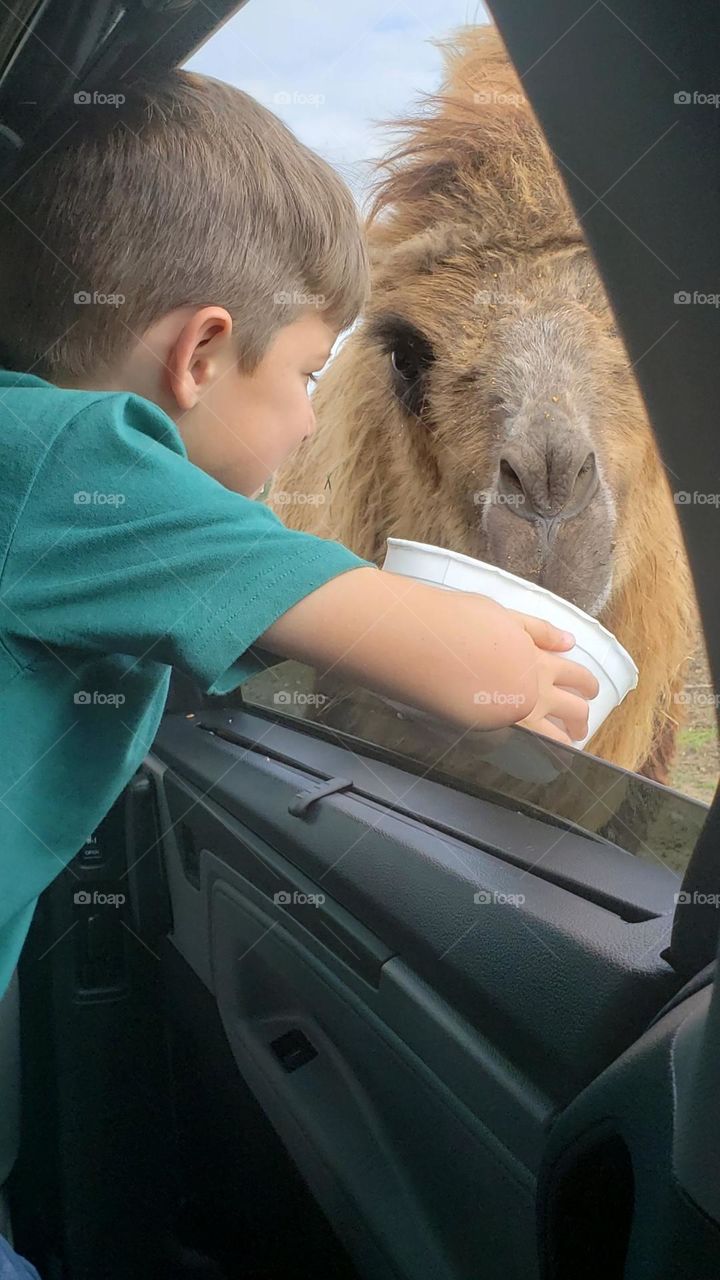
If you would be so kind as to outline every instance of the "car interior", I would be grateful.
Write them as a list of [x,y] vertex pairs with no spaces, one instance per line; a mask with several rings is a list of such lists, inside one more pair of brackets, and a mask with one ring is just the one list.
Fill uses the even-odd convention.
[[[40,901],[16,976],[0,1005],[0,1229],[46,1280],[105,1280],[200,1276],[231,1280],[281,1280],[309,1276],[377,1280],[707,1280],[720,1274],[720,1001],[714,986],[720,899],[720,810],[608,763],[520,729],[473,735],[475,767],[456,755],[448,726],[427,716],[410,717],[400,738],[394,709],[378,698],[372,741],[326,726],[314,707],[282,696],[304,678],[301,667],[258,652],[268,669],[225,698],[211,698],[178,677],[152,749],[117,803]],[[683,92],[717,87],[720,10],[704,0],[685,14],[667,0],[643,7],[625,0],[494,0],[491,10],[555,153],[613,305],[667,468],[691,494],[720,478],[718,308],[675,304],[677,290],[708,292],[720,277],[720,155],[717,111],[683,102]],[[54,107],[73,91],[117,87],[142,58],[145,72],[179,64],[242,5],[222,0],[17,0],[0,14],[0,133],[6,189],[22,147],[38,142]],[[720,677],[717,507],[692,502],[679,507],[716,688]]]

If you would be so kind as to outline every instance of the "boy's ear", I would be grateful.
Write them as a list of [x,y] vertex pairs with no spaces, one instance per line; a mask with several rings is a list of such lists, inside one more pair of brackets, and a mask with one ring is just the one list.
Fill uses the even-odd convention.
[[201,397],[203,391],[226,367],[228,345],[232,336],[232,318],[225,308],[209,306],[195,311],[185,318],[166,357],[165,363],[169,388],[179,410],[186,411],[191,410]]

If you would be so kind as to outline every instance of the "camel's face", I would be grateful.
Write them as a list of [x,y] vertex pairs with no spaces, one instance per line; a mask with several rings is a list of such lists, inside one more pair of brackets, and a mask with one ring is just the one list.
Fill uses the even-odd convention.
[[[600,613],[612,593],[619,528],[630,500],[642,501],[641,486],[651,439],[624,348],[617,336],[604,294],[587,252],[579,247],[531,256],[495,252],[482,264],[451,260],[407,279],[388,296],[375,295],[362,340],[374,345],[373,373],[377,370],[403,421],[402,467],[412,466],[422,497],[415,500],[415,539],[436,540],[435,526],[457,529],[453,546],[548,587],[593,614]],[[432,517],[441,505],[446,510],[444,522]]]

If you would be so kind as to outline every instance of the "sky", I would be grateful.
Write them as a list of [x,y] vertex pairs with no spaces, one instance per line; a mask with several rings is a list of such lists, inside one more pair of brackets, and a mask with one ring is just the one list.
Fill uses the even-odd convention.
[[462,24],[489,20],[481,0],[348,0],[333,10],[330,0],[251,0],[186,63],[189,69],[220,78],[247,91],[282,118],[300,139],[333,163],[363,203],[373,160],[382,156],[389,139],[373,122],[402,115],[415,105],[419,92],[436,90],[440,80],[441,54],[429,41],[445,37]]

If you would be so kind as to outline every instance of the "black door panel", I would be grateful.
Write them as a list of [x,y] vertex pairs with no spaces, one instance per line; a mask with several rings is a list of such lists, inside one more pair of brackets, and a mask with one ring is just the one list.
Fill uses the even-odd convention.
[[[196,959],[202,939],[207,950],[199,962],[209,985],[216,992],[212,963],[212,897],[216,881],[236,887],[246,902],[265,914],[274,933],[279,929],[303,948],[305,955],[332,972],[346,991],[379,1017],[387,1030],[394,1031],[473,1113],[481,1100],[492,1115],[491,1130],[509,1153],[528,1168],[537,1167],[541,1157],[544,1128],[550,1116],[550,1100],[536,1088],[530,1078],[500,1056],[495,1046],[458,1014],[425,981],[334,903],[333,925],[327,929],[304,925],[295,904],[275,904],[248,876],[247,851],[259,843],[251,833],[239,834],[238,827],[207,800],[197,803],[192,816],[203,836],[201,889],[195,893],[195,913],[187,916],[187,927],[178,926],[178,913],[173,938],[182,954]],[[361,936],[366,949],[385,954],[381,969],[369,976],[359,974],[355,964],[349,965],[345,947],[337,947],[339,917],[353,926],[355,937]],[[171,798],[181,794],[187,811],[187,791],[166,774],[163,787]],[[166,843],[171,885],[177,882],[172,830]],[[285,886],[291,886],[297,873],[289,866]],[[308,908],[320,916],[332,904]],[[235,840],[235,847],[227,849],[228,834]],[[210,850],[222,850],[222,858]],[[314,893],[323,892],[317,884]]]
[[[317,889],[350,912],[491,1039],[511,1060],[521,1065],[538,1088],[557,1102],[567,1101],[640,1033],[681,982],[660,955],[669,942],[671,917],[679,881],[666,867],[651,867],[605,845],[537,823],[537,839],[564,845],[566,860],[577,847],[580,858],[612,859],[621,895],[623,873],[630,878],[637,906],[640,883],[648,880],[647,919],[631,922],[584,897],[522,870],[496,853],[501,837],[512,852],[522,846],[530,819],[499,808],[493,815],[491,853],[482,848],[483,825],[493,806],[475,800],[475,845],[471,847],[345,791],[319,800],[306,820],[287,812],[295,795],[314,781],[262,754],[269,726],[258,718],[255,725],[261,751],[251,752],[205,734],[183,718],[167,717],[155,743],[155,754],[179,768],[184,746],[196,791],[181,799],[169,792],[170,823],[200,821],[193,803],[207,792],[310,877]],[[300,762],[307,744],[304,736],[288,728],[285,739],[294,739]],[[357,762],[335,747],[350,778]],[[254,718],[246,713],[242,720],[248,731]],[[656,915],[664,890],[665,914]],[[384,776],[383,767],[373,761],[373,773]],[[475,894],[490,896],[493,901],[475,902]],[[518,894],[526,899],[520,907],[511,902]],[[405,777],[406,793],[414,780]]]
[[[639,861],[610,843],[539,820],[312,738],[295,727],[245,713],[165,718],[146,766],[155,777],[174,923],[172,941],[215,999],[239,1073],[256,1097],[364,1276],[529,1278],[537,1274],[536,1184],[548,1158],[548,1134],[566,1106],[630,1047],[683,982],[664,959],[679,878],[667,868]],[[544,853],[553,862],[546,879],[528,869]],[[212,724],[239,732],[240,743],[207,731]]]
[[[226,1030],[237,1061],[333,1221],[362,1243],[354,1258],[360,1270],[369,1275],[417,1275],[439,1280],[471,1273],[484,1249],[491,1249],[498,1265],[512,1274],[533,1275],[535,1264],[532,1242],[533,1181],[486,1127],[446,1092],[404,1041],[393,1036],[324,966],[313,963],[305,948],[263,912],[249,907],[246,895],[227,884],[222,868],[212,892],[210,921],[216,994]],[[272,1044],[300,1028],[317,1052],[312,1060],[288,1074],[273,1053]],[[378,1241],[385,1266],[365,1250],[365,1235]],[[524,1221],[524,1229],[508,1234],[505,1224],[512,1214]],[[478,1200],[486,1209],[477,1215]]]
[[552,1130],[540,1183],[539,1224],[543,1280],[632,1280],[648,1277],[676,1280],[716,1275],[720,1243],[717,1196],[717,1143],[713,1128],[714,1105],[702,1087],[702,1057],[698,1051],[706,1038],[713,1044],[718,1009],[711,982],[665,1014],[567,1109]]

